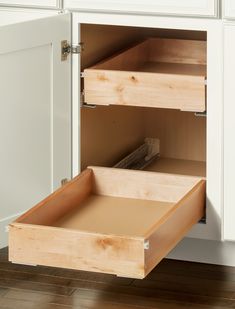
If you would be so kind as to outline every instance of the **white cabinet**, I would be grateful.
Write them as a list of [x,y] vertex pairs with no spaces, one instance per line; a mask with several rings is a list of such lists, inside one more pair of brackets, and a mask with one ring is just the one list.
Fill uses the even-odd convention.
[[[8,14],[3,12],[0,18],[0,40],[5,43],[0,47],[1,85],[0,139],[2,143],[2,148],[8,150],[0,153],[0,160],[3,182],[0,200],[2,205],[9,205],[0,211],[1,238],[4,232],[2,228],[16,216],[33,205],[61,185],[61,180],[71,177],[72,167],[74,175],[80,172],[80,151],[83,158],[83,169],[90,164],[111,167],[134,145],[139,145],[143,137],[149,137],[156,128],[164,141],[163,151],[174,154],[173,158],[199,162],[206,174],[207,184],[206,193],[207,199],[206,222],[197,224],[198,217],[189,237],[221,241],[221,225],[223,221],[222,200],[222,118],[223,50],[222,21],[213,19],[160,17],[135,15],[79,12],[73,14],[73,42],[76,46],[81,41],[85,41],[80,63],[80,55],[73,55],[73,69],[71,73],[71,54],[66,61],[61,61],[61,41],[71,41],[70,13],[37,20],[32,16]],[[207,118],[197,117],[192,113],[181,112],[169,114],[164,109],[160,112],[156,121],[156,110],[153,109],[142,113],[126,106],[121,109],[109,107],[85,108],[80,109],[80,70],[95,64],[94,59],[102,60],[116,52],[119,47],[123,48],[133,38],[140,39],[139,35],[151,35],[155,30],[160,37],[166,33],[175,38],[188,35],[188,39],[206,42],[206,76]],[[234,239],[232,215],[232,190],[228,192],[225,213],[225,239]],[[226,58],[231,58],[235,51],[230,45],[233,37],[233,32],[230,27],[225,36]],[[231,67],[229,60],[225,64],[225,72],[228,80],[226,94],[230,100],[232,96],[232,73],[226,73]],[[232,189],[232,171],[229,165],[232,161],[233,151],[229,151],[227,170],[225,164],[225,176]],[[44,241],[40,240],[40,245],[32,240],[30,231],[28,236],[36,252]],[[228,125],[232,125],[232,106],[228,112]],[[58,203],[53,204],[53,216],[57,217]],[[80,148],[80,132],[86,128],[86,139],[83,135]],[[194,2],[211,4],[211,8],[215,8],[214,1]],[[197,140],[193,147],[189,147],[191,138]],[[50,215],[50,197],[46,201],[47,207]],[[142,243],[141,252],[148,247],[148,243]],[[226,148],[231,146],[225,139],[225,156],[227,155]],[[199,155],[195,158],[190,158],[192,151]],[[40,211],[44,206],[40,203],[35,209]],[[20,241],[17,254],[23,252]],[[124,184],[127,178],[122,177],[118,182]],[[50,216],[41,213],[41,217],[49,220]],[[13,234],[13,248],[18,247]],[[170,166],[168,172],[164,166],[162,173],[171,173]],[[184,141],[175,148],[173,142]],[[67,201],[68,195],[62,196],[62,202]],[[106,183],[112,185],[114,179],[110,178]],[[15,229],[16,233],[24,233],[23,229]],[[99,75],[100,80],[107,82],[103,75]],[[35,216],[32,220],[40,221],[40,216]],[[24,223],[24,215],[17,224]],[[225,126],[225,135],[230,128]],[[79,187],[83,195],[87,192]],[[64,205],[60,209],[64,215]],[[61,242],[60,237],[56,237],[56,241]],[[136,83],[132,75],[131,82]],[[183,134],[177,139],[177,133]],[[187,150],[182,155],[183,147]],[[30,245],[27,241],[28,250],[30,251]],[[121,92],[123,88],[115,87]],[[166,137],[170,140],[168,147]],[[59,260],[52,258],[53,263]],[[73,102],[71,111],[71,95]],[[82,120],[80,125],[80,111]],[[58,250],[59,246],[53,243]],[[62,266],[59,261],[57,266]]]
[[96,0],[65,0],[64,4],[66,8],[72,8],[80,10],[110,11],[148,13],[153,14],[176,15],[209,16],[217,16],[217,0],[152,0],[145,0],[147,1],[139,0],[102,0],[104,1]]
[[13,6],[23,6],[34,7],[51,8],[59,8],[60,4],[60,1],[58,0],[0,0],[0,5]]
[[235,109],[234,76],[235,64],[235,60],[234,56],[235,52],[235,24],[233,25],[226,25],[224,32],[224,238],[227,240],[235,240],[235,196],[234,192],[235,186],[234,178],[235,172],[235,143],[234,139],[235,125],[234,117]]
[[233,0],[224,0],[223,5],[223,13],[224,17],[230,19],[231,17],[231,19],[235,18],[235,1]]
[[0,45],[0,139],[1,143],[0,162],[1,178],[0,201],[0,247],[6,245],[7,234],[5,228],[15,217],[32,206],[37,201],[46,196],[62,184],[60,180],[71,177],[71,98],[70,89],[71,83],[70,79],[71,67],[70,58],[66,61],[61,61],[61,40],[70,40],[70,14],[60,15],[37,19],[34,15],[4,11],[0,11],[0,40],[5,43]]

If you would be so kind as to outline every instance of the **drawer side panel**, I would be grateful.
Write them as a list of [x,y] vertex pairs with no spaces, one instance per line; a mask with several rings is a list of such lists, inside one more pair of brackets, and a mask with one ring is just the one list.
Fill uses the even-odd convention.
[[176,204],[176,209],[167,219],[154,229],[149,237],[149,250],[146,250],[145,257],[146,275],[169,253],[191,228],[195,224],[201,219],[204,213],[206,182],[202,179],[195,187]]

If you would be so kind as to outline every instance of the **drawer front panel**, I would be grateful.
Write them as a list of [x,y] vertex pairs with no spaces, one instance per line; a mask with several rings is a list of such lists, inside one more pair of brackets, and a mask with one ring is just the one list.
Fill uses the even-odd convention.
[[35,7],[50,8],[59,8],[59,0],[45,0],[47,1],[37,0],[3,0],[1,1],[0,2],[0,6],[1,4],[4,5],[21,6]]
[[[138,278],[144,278],[169,252],[183,237],[193,225],[201,219],[204,213],[205,181],[195,177],[181,176],[149,172],[94,167],[86,170],[80,175],[40,203],[10,225],[9,232],[9,258],[13,263],[43,265],[114,274],[125,277]],[[74,226],[74,217],[76,221]]]
[[135,12],[156,14],[175,15],[181,15],[204,16],[217,16],[217,0],[153,0],[149,0],[145,1],[141,0],[105,0],[101,1],[93,0],[65,0],[65,7],[70,8],[86,10],[109,11],[116,11]]
[[233,0],[225,0],[224,3],[224,17],[230,19],[230,18],[233,19],[235,18],[235,1]]

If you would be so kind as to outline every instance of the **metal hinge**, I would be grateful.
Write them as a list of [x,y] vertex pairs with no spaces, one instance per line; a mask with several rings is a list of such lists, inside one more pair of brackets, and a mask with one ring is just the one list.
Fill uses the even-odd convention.
[[68,41],[67,40],[63,40],[62,42],[61,40],[61,61],[66,61],[70,53],[75,54],[80,54],[82,52],[83,48],[83,44],[81,43],[78,45],[70,45]]
[[68,178],[65,178],[61,180],[61,186],[63,186],[67,183],[69,182]]

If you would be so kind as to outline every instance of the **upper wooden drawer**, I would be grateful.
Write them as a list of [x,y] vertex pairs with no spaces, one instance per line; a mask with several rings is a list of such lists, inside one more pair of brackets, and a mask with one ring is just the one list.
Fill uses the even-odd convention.
[[145,0],[147,1],[139,0],[104,0],[100,1],[94,0],[65,0],[64,2],[66,8],[71,8],[83,10],[111,11],[128,12],[148,13],[153,14],[178,15],[199,16],[217,16],[217,0]]
[[233,0],[224,0],[224,5],[223,9],[224,13],[224,17],[229,19],[230,17],[231,19],[235,18],[235,1]]
[[201,112],[205,111],[206,93],[205,89],[206,69],[206,41],[200,41],[171,39],[155,38],[145,40],[145,41],[115,55],[99,63],[94,66],[84,70],[84,96],[85,103],[99,105],[123,105],[178,109],[186,111]]
[[205,181],[197,177],[174,175],[151,172],[137,171],[98,167],[93,167],[86,170],[80,175],[33,208],[9,226],[9,258],[12,262],[19,263],[44,265],[115,274],[126,277],[143,278],[156,266],[183,237],[195,223],[201,219],[204,213],[205,187]]
[[0,5],[6,5],[21,6],[34,7],[51,8],[59,8],[59,0],[0,0]]

